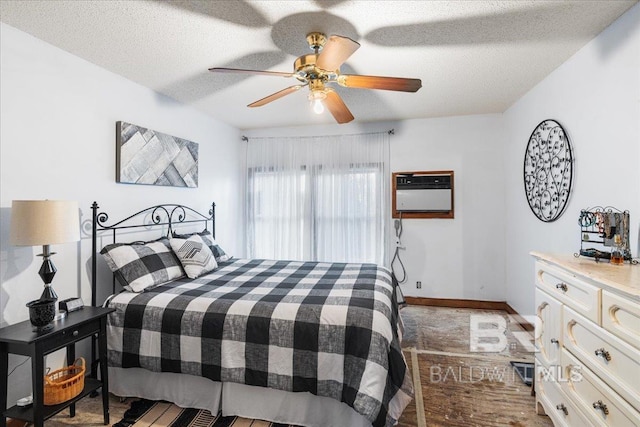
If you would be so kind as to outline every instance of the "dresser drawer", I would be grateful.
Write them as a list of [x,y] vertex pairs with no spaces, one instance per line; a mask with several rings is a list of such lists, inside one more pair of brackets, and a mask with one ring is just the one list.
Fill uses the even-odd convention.
[[546,414],[551,418],[555,427],[564,426],[570,427],[579,426],[588,426],[591,424],[577,408],[573,401],[568,398],[561,389],[560,384],[554,380],[550,380],[537,370],[536,373],[535,385],[537,402],[542,405]]
[[603,289],[602,294],[602,324],[603,328],[636,347],[640,350],[640,304],[607,291]]
[[565,381],[561,383],[561,387],[565,394],[570,397],[581,412],[591,419],[592,423],[597,425],[617,427],[636,427],[640,425],[640,413],[636,410],[604,383],[589,369],[564,349],[562,353],[563,364],[565,368]]
[[562,324],[561,315],[562,311],[560,302],[538,288],[536,288],[535,293],[536,310],[535,341],[537,352],[537,358],[547,367],[560,364],[560,351],[562,344]]
[[65,330],[58,334],[50,336],[43,341],[43,347],[48,350],[61,348],[69,344],[90,336],[91,335],[99,333],[100,329],[100,320],[93,320],[93,321],[81,324],[71,329]]
[[589,368],[631,404],[640,410],[640,351],[599,327],[570,309],[564,306],[562,315],[564,328],[563,343],[565,347],[585,365]]
[[598,324],[600,323],[601,296],[601,289],[582,280],[566,271],[562,270],[541,262],[536,262],[536,276],[537,286],[552,296],[587,318]]

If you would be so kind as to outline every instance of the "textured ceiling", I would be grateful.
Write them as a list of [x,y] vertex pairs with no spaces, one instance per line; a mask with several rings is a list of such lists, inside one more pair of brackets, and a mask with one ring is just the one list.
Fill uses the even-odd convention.
[[201,110],[240,129],[334,123],[330,114],[314,115],[309,105],[306,88],[259,108],[246,108],[247,104],[296,83],[295,79],[276,77],[210,73],[208,67],[225,67],[291,71],[296,57],[310,52],[304,36],[311,31],[348,36],[362,45],[341,68],[344,73],[421,78],[423,86],[416,94],[336,87],[358,122],[502,112],[633,5],[637,1],[352,1],[330,0],[300,1],[150,1],[132,0],[18,1],[0,0],[1,21],[129,79]]

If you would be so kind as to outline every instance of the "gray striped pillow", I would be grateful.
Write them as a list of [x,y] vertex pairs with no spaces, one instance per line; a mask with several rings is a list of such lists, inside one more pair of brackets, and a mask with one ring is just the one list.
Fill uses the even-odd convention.
[[198,234],[194,234],[186,239],[182,238],[175,238],[170,239],[170,243],[171,247],[181,263],[188,277],[194,279],[213,270],[218,267],[215,257],[208,246]]

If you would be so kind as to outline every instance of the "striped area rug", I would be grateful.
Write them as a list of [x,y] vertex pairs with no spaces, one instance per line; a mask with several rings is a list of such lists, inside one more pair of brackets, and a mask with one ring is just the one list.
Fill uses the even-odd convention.
[[161,402],[146,400],[133,401],[130,409],[125,412],[124,417],[121,421],[113,425],[113,427],[296,427],[282,424],[233,416],[224,417],[220,414],[212,415],[209,411],[190,408],[184,409],[167,402]]

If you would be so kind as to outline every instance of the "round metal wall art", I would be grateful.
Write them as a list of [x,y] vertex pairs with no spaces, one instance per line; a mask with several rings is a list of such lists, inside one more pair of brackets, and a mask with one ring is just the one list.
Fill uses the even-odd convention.
[[552,222],[561,216],[567,204],[572,186],[573,164],[572,152],[569,140],[563,127],[557,122],[549,119],[543,121],[534,129],[527,144],[524,161],[524,188],[528,203],[535,216],[543,222]]

